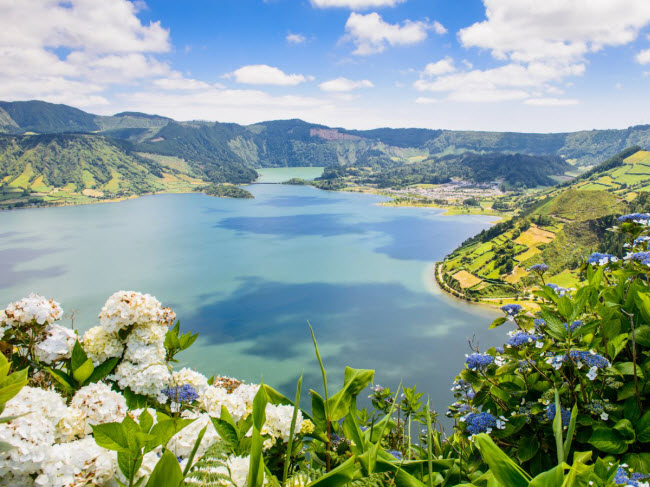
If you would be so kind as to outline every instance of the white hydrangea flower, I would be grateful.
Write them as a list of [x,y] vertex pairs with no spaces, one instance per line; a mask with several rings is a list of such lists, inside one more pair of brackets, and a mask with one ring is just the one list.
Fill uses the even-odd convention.
[[194,460],[198,460],[208,449],[211,446],[221,438],[216,431],[211,421],[210,417],[207,413],[199,414],[193,423],[184,428],[178,433],[172,437],[166,447],[175,454],[176,458],[187,459],[190,455],[192,450],[200,432],[203,428],[207,426],[205,434],[196,453]]
[[4,311],[4,325],[15,326],[21,324],[28,324],[34,321],[41,325],[54,323],[55,321],[60,320],[63,315],[63,311],[59,303],[53,300],[49,300],[32,292],[28,297],[9,304]]
[[84,350],[95,366],[100,364],[111,358],[117,357],[121,356],[124,350],[124,346],[116,333],[110,333],[100,326],[95,326],[84,333],[82,342]]
[[[247,487],[247,479],[249,470],[250,460],[249,456],[244,457],[230,456],[226,461],[232,482],[235,487]],[[264,483],[267,483],[266,478]],[[222,472],[227,474],[229,472]]]
[[86,417],[86,434],[92,433],[91,425],[95,425],[112,422],[121,422],[126,415],[127,407],[125,398],[119,393],[111,390],[109,385],[102,383],[93,383],[79,389],[75,394],[70,404],[71,408],[75,408],[83,412]]
[[86,434],[87,420],[85,412],[75,407],[68,407],[66,414],[59,422],[57,425],[57,439],[61,442],[69,442],[79,438],[83,438]]
[[117,453],[99,447],[91,437],[75,441],[54,445],[50,450],[49,456],[43,467],[42,472],[34,481],[34,485],[53,487],[72,487],[86,485],[104,485],[113,478],[117,468]]
[[172,374],[172,383],[175,385],[183,385],[187,384],[192,385],[200,396],[209,387],[207,378],[202,374],[196,371],[186,367]]
[[73,330],[56,324],[49,324],[44,331],[45,338],[35,345],[34,349],[39,361],[46,364],[50,364],[57,360],[70,358],[72,350],[77,340],[77,335]]
[[0,424],[0,442],[5,442],[12,447],[7,452],[0,456],[0,479],[12,472],[16,474],[29,474],[38,472],[49,453],[50,446],[54,443],[56,434],[56,426],[65,415],[67,410],[64,399],[54,391],[26,386],[7,403],[2,416],[20,416],[8,422]]
[[165,323],[153,322],[154,323],[137,324],[128,335],[127,343],[136,342],[144,345],[164,343],[165,336],[169,328]]
[[[266,421],[262,430],[262,434],[268,434],[275,439],[280,438],[284,442],[288,442],[291,435],[291,423],[294,410],[294,406],[284,405],[279,405],[267,404],[265,411],[266,415]],[[298,411],[296,424],[294,430],[294,435],[299,433],[303,419],[301,412]]]
[[136,364],[126,361],[118,365],[114,373],[109,378],[116,381],[121,389],[129,388],[133,393],[154,397],[161,403],[165,403],[168,399],[161,391],[170,384],[171,378],[171,374],[167,365],[163,364]]
[[134,341],[128,341],[125,354],[124,355],[124,360],[136,364],[150,365],[157,364],[161,364],[165,363],[166,351],[163,343],[159,343],[151,345],[142,344],[142,343]]
[[154,297],[150,295],[132,291],[118,291],[109,297],[101,311],[99,317],[101,326],[108,332],[116,332],[131,325],[158,322],[162,320],[169,320],[169,312],[163,309],[160,302]]
[[254,397],[259,388],[259,385],[253,384],[242,384],[230,394],[226,388],[212,386],[207,388],[203,394],[201,394],[199,399],[202,409],[214,417],[220,417],[221,411],[221,407],[224,405],[236,422],[243,418],[247,417],[252,411],[252,405]]

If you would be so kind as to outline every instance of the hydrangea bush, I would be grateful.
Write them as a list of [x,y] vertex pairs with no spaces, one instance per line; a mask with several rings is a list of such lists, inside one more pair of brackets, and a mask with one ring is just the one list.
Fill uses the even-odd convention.
[[312,330],[312,337],[323,380],[320,391],[309,390],[310,412],[301,408],[302,378],[293,402],[266,384],[251,384],[223,376],[208,377],[190,368],[174,369],[177,354],[191,346],[198,335],[182,332],[173,312],[150,295],[122,290],[109,298],[99,314],[99,324],[80,335],[59,323],[64,313],[59,303],[33,294],[0,310],[0,472],[0,486],[54,486],[111,485],[128,486],[323,486],[393,485],[397,487],[449,486],[648,486],[650,464],[650,260],[647,214],[621,216],[615,231],[627,236],[628,255],[593,254],[585,259],[582,284],[576,291],[543,281],[548,267],[540,263],[529,270],[539,281],[533,292],[539,299],[534,309],[508,303],[492,326],[509,328],[502,347],[471,351],[451,388],[457,401],[446,410],[456,426],[445,435],[422,391],[400,385],[396,391],[375,384],[370,391],[371,408],[359,407],[358,397],[374,380],[373,370],[346,368],[341,388],[333,391]]

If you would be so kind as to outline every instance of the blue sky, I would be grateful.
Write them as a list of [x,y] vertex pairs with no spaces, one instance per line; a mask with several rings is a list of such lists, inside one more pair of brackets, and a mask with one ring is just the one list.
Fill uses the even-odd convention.
[[40,99],[69,104],[102,115],[130,109],[170,116],[180,120],[200,119],[244,123],[283,118],[300,118],[317,123],[354,128],[371,128],[379,126],[552,132],[598,128],[618,128],[650,122],[650,3],[646,0],[348,0],[137,0],[27,0],[0,2],[0,51],[4,66],[0,73],[0,100]]

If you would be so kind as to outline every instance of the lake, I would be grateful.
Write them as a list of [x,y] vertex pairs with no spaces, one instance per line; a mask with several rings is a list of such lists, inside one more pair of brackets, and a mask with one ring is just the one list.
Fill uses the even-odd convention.
[[[501,332],[487,330],[497,312],[457,301],[442,293],[434,283],[433,264],[467,238],[488,227],[492,216],[442,216],[440,209],[379,207],[384,197],[354,193],[326,192],[307,186],[256,184],[247,186],[256,199],[221,199],[199,194],[154,195],[116,203],[0,212],[0,301],[2,305],[34,291],[59,301],[76,328],[82,331],[97,324],[97,315],[107,296],[120,289],[148,292],[175,310],[184,329],[201,332],[199,342],[182,357],[183,365],[193,366],[209,376],[216,373],[270,384],[293,397],[297,378],[304,370],[306,388],[318,388],[320,381],[307,322],[313,325],[331,382],[341,382],[345,365],[376,369],[376,384],[395,386],[402,380],[431,395],[433,405],[442,412],[451,401],[450,384],[469,351],[468,340],[474,336],[483,349],[502,341]],[[282,169],[283,181],[291,172]]]

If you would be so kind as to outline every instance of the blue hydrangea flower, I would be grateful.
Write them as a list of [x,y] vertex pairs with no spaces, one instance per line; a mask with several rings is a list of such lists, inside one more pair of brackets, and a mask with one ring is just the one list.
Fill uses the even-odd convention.
[[453,392],[459,391],[462,392],[465,392],[471,389],[471,385],[467,382],[462,379],[460,379],[453,382],[451,390]]
[[474,353],[470,355],[466,356],[466,363],[469,369],[474,370],[484,369],[485,368],[494,362],[494,357],[488,354]]
[[497,425],[497,418],[491,414],[486,412],[482,412],[480,413],[470,413],[462,418],[460,420],[466,423],[466,430],[471,436],[483,433],[490,433]]
[[617,220],[620,222],[627,222],[632,221],[636,223],[647,223],[650,219],[650,214],[646,213],[631,213],[633,214],[628,214],[620,216]]
[[541,327],[546,325],[545,320],[541,318],[538,318],[533,321],[536,330],[539,331],[541,330]]
[[566,359],[566,355],[557,355],[546,358],[546,363],[550,365],[557,370],[561,368],[563,364]]
[[636,238],[633,243],[633,246],[637,246],[650,241],[650,236],[641,236],[637,238]]
[[616,474],[614,478],[614,483],[618,485],[622,485],[635,487],[639,487],[640,485],[639,481],[650,478],[650,475],[645,474],[638,472],[634,472],[629,477],[623,466],[619,466],[617,470]]
[[643,251],[645,252],[628,253],[624,260],[629,260],[637,262],[650,267],[650,251]]
[[516,348],[530,344],[538,340],[544,339],[538,335],[532,334],[522,331],[517,331],[511,335],[507,343],[508,346],[511,347]]
[[564,323],[564,326],[567,331],[567,332],[572,333],[577,329],[583,325],[583,323],[581,320],[577,320],[573,322],[572,322],[569,328],[568,323]]
[[391,450],[386,453],[388,453],[398,460],[402,460],[403,458],[403,454],[399,451],[395,450]]
[[532,271],[542,274],[547,271],[549,270],[549,266],[545,264],[541,263],[542,264],[536,264],[527,269],[529,272]]
[[566,288],[564,288],[552,283],[547,283],[546,286],[550,288],[559,296],[563,296],[568,293],[569,290]]
[[587,259],[587,263],[596,266],[605,265],[611,262],[614,263],[619,259],[611,254],[594,252]]
[[522,306],[517,304],[507,304],[505,305],[500,307],[501,310],[509,316],[515,316],[522,310]]
[[180,386],[174,386],[168,387],[162,391],[172,402],[180,404],[192,402],[200,397],[194,387],[188,384],[185,384]]
[[504,351],[504,347],[500,346],[496,346],[498,347],[495,347],[495,351],[498,353],[503,354],[505,350]]
[[[546,418],[550,421],[554,421],[556,414],[556,406],[554,402],[548,405],[546,413]],[[568,426],[571,418],[571,413],[568,409],[561,408],[561,415],[563,428],[564,427]]]
[[578,363],[578,369],[583,364],[590,368],[595,367],[599,369],[608,367],[612,364],[606,358],[601,355],[592,352],[576,350],[571,350],[569,353],[570,358],[575,362]]

